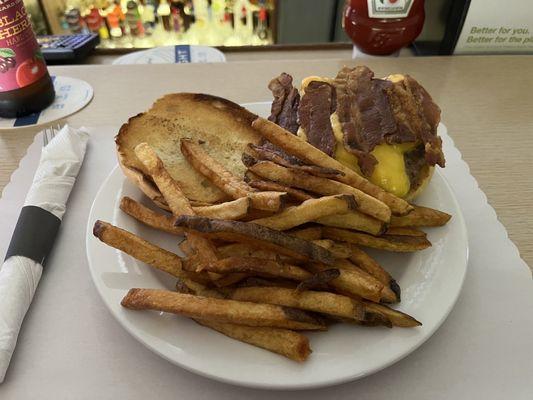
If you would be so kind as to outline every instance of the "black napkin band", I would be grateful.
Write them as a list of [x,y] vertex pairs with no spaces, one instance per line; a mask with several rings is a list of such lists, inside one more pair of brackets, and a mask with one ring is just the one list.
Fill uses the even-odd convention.
[[12,256],[23,256],[31,259],[42,265],[45,258],[50,251],[54,243],[61,221],[60,219],[48,211],[36,206],[29,205],[23,207],[20,213],[5,259],[6,260]]

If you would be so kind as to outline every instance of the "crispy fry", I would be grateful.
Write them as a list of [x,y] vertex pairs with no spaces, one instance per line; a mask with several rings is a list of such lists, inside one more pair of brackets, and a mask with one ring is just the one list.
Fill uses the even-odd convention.
[[362,269],[384,284],[385,288],[383,289],[389,288],[395,296],[391,296],[389,292],[384,290],[384,298],[381,300],[388,302],[399,302],[401,298],[401,290],[398,284],[384,268],[366,253],[355,245],[345,244],[351,251],[350,260]]
[[[120,209],[140,222],[155,229],[160,230],[175,235],[184,235],[184,230],[174,226],[175,217],[155,211],[134,200],[126,196],[121,199],[120,205]],[[194,212],[201,216],[214,217],[231,220],[235,219],[239,219],[241,215],[246,215],[248,199],[244,198],[233,201],[210,206],[193,207]]]
[[232,220],[237,220],[245,217],[248,213],[250,206],[250,199],[243,197],[235,200],[213,205],[207,206],[203,206],[193,207],[193,210],[196,215],[199,215],[212,218],[216,218]]
[[299,228],[287,231],[285,233],[308,241],[317,240],[322,238],[321,226],[309,226],[311,227]]
[[358,209],[363,213],[373,217],[383,222],[389,222],[391,216],[391,212],[389,207],[381,201],[367,194],[360,190],[346,184],[325,178],[317,177],[302,171],[296,170],[292,170],[268,161],[262,161],[250,167],[250,171],[259,176],[291,187],[295,187],[323,195],[347,194],[353,195],[359,206]]
[[251,201],[252,207],[260,210],[273,211],[277,211],[282,208],[285,203],[287,197],[287,193],[283,192],[264,191],[262,192],[254,192],[248,193],[248,197]]
[[221,164],[210,156],[207,153],[200,145],[189,139],[181,138],[181,152],[194,169],[203,175],[216,186],[225,193],[235,199],[245,197],[249,197],[253,208],[277,211],[281,206],[283,202],[283,198],[287,194],[280,192],[257,192],[243,181],[241,178],[234,175]]
[[[300,267],[271,260],[249,257],[230,257],[202,266],[202,270],[223,274],[239,272],[248,272],[258,276],[276,277],[290,279],[300,281],[310,278],[312,274]],[[196,267],[194,264],[190,269],[186,262],[183,268],[193,271],[197,271]]]
[[336,228],[324,227],[322,230],[324,237],[340,241],[356,244],[363,246],[395,252],[412,252],[425,249],[431,246],[431,243],[424,237],[401,236],[395,235],[384,235],[377,237],[363,233]]
[[420,230],[414,228],[402,227],[390,227],[383,233],[386,235],[408,236],[417,237],[427,237],[426,233]]
[[295,290],[298,292],[315,289],[322,289],[326,288],[328,283],[332,280],[338,278],[340,275],[340,271],[337,269],[325,269],[327,270],[320,271],[316,273],[311,277],[299,283]]
[[[193,319],[199,324],[215,330],[229,337],[282,355],[296,361],[305,361],[311,352],[308,339],[302,334],[292,331],[284,329],[264,327],[254,327],[238,325],[208,320]],[[179,293],[200,295],[204,297],[223,298],[224,296],[216,290],[208,289],[204,286],[190,280],[177,280],[176,289]]]
[[425,207],[414,205],[414,210],[404,216],[392,216],[390,224],[391,227],[407,227],[411,226],[416,227],[425,226],[430,227],[443,226],[451,219],[451,215],[441,211]]
[[284,287],[294,289],[296,288],[296,282],[291,280],[276,278],[267,278],[255,277],[251,276],[253,277],[248,277],[237,283],[236,287],[251,287],[249,286],[255,287],[259,286],[272,287]]
[[183,235],[184,231],[180,228],[174,226],[175,218],[174,216],[164,214],[154,211],[138,202],[126,196],[121,199],[120,205],[120,209],[137,220],[150,227],[175,235]]
[[350,260],[342,259],[338,259],[337,264],[338,268],[349,271],[354,271],[361,276],[365,277],[371,282],[380,282],[383,286],[380,297],[380,302],[389,303],[395,303],[399,301],[399,295],[393,288],[399,291],[399,287],[396,283],[391,280],[384,282],[379,279],[371,273],[360,267],[359,265],[355,264]]
[[331,252],[336,258],[348,258],[351,256],[351,252],[349,248],[333,241],[329,239],[320,239],[318,240],[313,240],[312,242],[317,245],[325,248]]
[[315,198],[304,191],[288,186],[276,182],[265,180],[252,180],[247,182],[250,186],[256,189],[263,191],[267,191],[286,192],[289,199],[291,199],[294,201],[301,202],[307,200]]
[[143,289],[135,288],[130,290],[122,300],[121,305],[132,310],[154,310],[184,315],[191,318],[250,326],[273,327],[300,330],[325,330],[326,328],[322,321],[300,310],[284,307],[262,304],[210,298],[157,289]]
[[409,315],[400,311],[392,309],[388,307],[383,305],[365,301],[364,303],[365,311],[371,313],[381,314],[385,318],[386,318],[391,322],[392,326],[403,327],[411,327],[420,326],[423,324],[415,319]]
[[123,252],[151,266],[177,277],[184,277],[181,258],[177,255],[161,248],[143,239],[132,233],[114,226],[104,221],[99,220],[95,222],[93,229],[93,235],[106,244]]
[[267,160],[288,168],[299,170],[309,173],[315,176],[330,178],[335,178],[344,174],[341,171],[329,168],[324,168],[319,166],[313,165],[300,164],[292,163],[280,156],[280,155],[264,146],[258,146],[250,143],[246,149],[248,153],[243,153],[243,163],[247,166],[252,165],[260,160]]
[[135,154],[145,167],[164,197],[170,209],[174,215],[193,215],[194,212],[188,200],[183,193],[177,182],[172,178],[166,169],[162,161],[153,149],[146,143],[141,143],[135,147]]
[[[379,302],[381,299],[381,295],[384,285],[371,276],[356,268],[350,268],[350,269],[343,267],[339,260],[337,260],[337,265],[339,265],[339,276],[329,282],[329,285],[334,288],[339,293],[355,298],[361,297],[373,301]],[[315,272],[324,271],[331,268],[327,266],[319,263],[310,263],[309,266]]]
[[253,223],[277,230],[286,230],[315,220],[325,216],[336,214],[341,214],[355,209],[357,205],[352,195],[336,195],[307,200],[297,206],[287,208],[276,215],[252,221]]
[[[141,143],[135,147],[135,154],[143,164],[161,192],[174,216],[183,215],[194,215],[194,211],[175,180],[173,179],[165,168],[163,163],[154,150],[147,143]],[[215,248],[209,241],[193,232],[186,235],[192,247],[197,258],[206,261],[212,261],[216,260]]]
[[235,289],[228,297],[234,300],[247,301],[258,303],[264,303],[297,308],[309,311],[317,312],[345,318],[361,320],[364,318],[364,307],[361,302],[345,296],[327,292],[307,291],[297,292],[289,288],[269,287],[248,287]]
[[350,185],[380,200],[388,206],[395,215],[405,215],[414,209],[404,200],[397,197],[385,191],[372,183],[352,170],[326,154],[296,135],[292,134],[274,123],[259,117],[252,123],[252,127],[256,129],[262,136],[274,144],[280,147],[288,153],[296,156],[315,165],[326,168],[331,168],[342,172],[345,174],[334,179]]
[[314,221],[323,225],[342,228],[359,230],[376,236],[382,234],[386,228],[386,224],[374,218],[355,210],[348,213],[342,214],[331,215],[320,218]]
[[298,362],[304,362],[309,356],[311,352],[308,338],[297,332],[286,329],[263,327],[252,327],[233,324],[223,323],[211,320],[201,320],[199,319],[195,322],[213,329],[229,337],[279,354]]
[[289,264],[293,264],[302,262],[279,254],[275,252],[253,247],[249,245],[242,243],[233,243],[217,247],[217,252],[221,258],[236,257],[252,257],[270,260],[274,260]]
[[184,227],[217,238],[225,240],[247,243],[251,243],[256,246],[277,251],[281,254],[287,255],[299,260],[308,260],[317,261],[329,265],[335,265],[335,258],[330,252],[308,241],[274,230],[256,224],[237,221],[228,221],[195,216],[182,216],[177,218],[176,225]]

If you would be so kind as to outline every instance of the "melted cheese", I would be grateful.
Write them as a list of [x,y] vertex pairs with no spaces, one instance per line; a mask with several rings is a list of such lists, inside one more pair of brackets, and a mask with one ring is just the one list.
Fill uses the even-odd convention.
[[405,197],[410,189],[410,181],[405,168],[404,154],[415,147],[415,143],[405,143],[403,144],[381,144],[375,147],[371,153],[378,161],[370,178],[370,181],[378,185],[387,191],[399,197]]

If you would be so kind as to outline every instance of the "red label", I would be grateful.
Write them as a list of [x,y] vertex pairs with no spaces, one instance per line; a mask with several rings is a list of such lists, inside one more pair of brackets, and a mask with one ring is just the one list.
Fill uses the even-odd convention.
[[20,88],[29,85],[38,80],[47,73],[47,69],[22,0],[0,0],[0,91],[8,91]]

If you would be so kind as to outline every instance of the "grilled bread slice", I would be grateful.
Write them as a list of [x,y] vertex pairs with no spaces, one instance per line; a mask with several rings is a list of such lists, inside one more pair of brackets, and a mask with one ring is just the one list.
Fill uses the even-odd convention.
[[163,197],[134,153],[134,148],[140,143],[145,142],[154,148],[173,178],[178,181],[185,195],[195,204],[217,203],[228,200],[227,196],[191,167],[180,153],[180,138],[190,138],[201,143],[208,154],[224,165],[228,170],[238,176],[243,176],[246,169],[240,159],[247,143],[259,143],[261,137],[251,128],[251,123],[257,116],[238,105],[225,99],[205,94],[179,93],[166,95],[155,102],[150,110],[132,117],[121,128],[115,139],[119,163],[125,175],[160,207],[167,208]]

